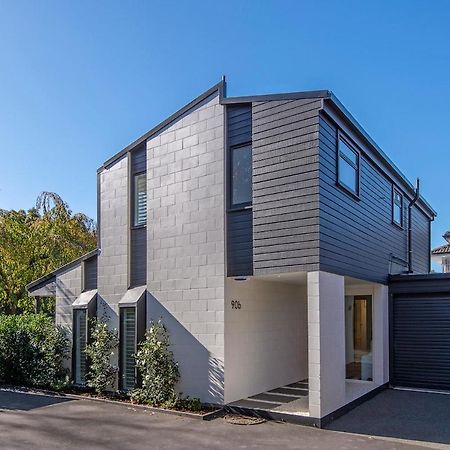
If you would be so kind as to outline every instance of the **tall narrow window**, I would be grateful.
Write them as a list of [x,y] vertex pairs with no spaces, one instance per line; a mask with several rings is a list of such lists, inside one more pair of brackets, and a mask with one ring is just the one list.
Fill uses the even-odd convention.
[[136,383],[135,370],[135,360],[134,355],[136,352],[136,307],[125,307],[120,308],[121,318],[120,328],[121,332],[120,340],[121,346],[121,388],[124,390],[128,390],[134,388]]
[[252,202],[252,149],[250,144],[245,146],[231,148],[231,207],[244,207],[250,205]]
[[354,149],[347,140],[346,140],[340,135],[338,143],[338,183],[353,194],[358,195],[359,193],[359,168],[360,160],[359,152]]
[[345,303],[346,353],[346,378],[368,381],[373,381],[372,356],[372,296],[368,295],[360,295],[356,296],[345,296]]
[[74,342],[74,383],[81,385],[85,384],[86,366],[86,356],[85,351],[87,340],[87,309],[74,309],[74,334],[73,338]]
[[147,200],[146,177],[146,173],[142,173],[134,176],[134,226],[141,226],[146,225],[147,219]]
[[396,189],[394,187],[393,191],[392,206],[392,217],[393,223],[401,227],[403,226],[403,197],[401,193]]

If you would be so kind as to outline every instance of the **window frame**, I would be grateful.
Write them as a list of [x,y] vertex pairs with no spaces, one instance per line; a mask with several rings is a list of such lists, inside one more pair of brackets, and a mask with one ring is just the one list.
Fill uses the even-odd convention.
[[234,151],[237,150],[248,147],[250,148],[251,160],[251,190],[253,195],[253,154],[252,141],[247,142],[235,145],[229,147],[228,177],[228,209],[232,211],[244,210],[252,208],[252,203],[253,197],[249,202],[244,202],[233,204],[233,188],[234,184],[233,179],[233,159]]
[[[360,180],[361,152],[355,144],[340,130],[338,130],[337,137],[336,162],[336,181],[337,185],[356,200],[360,200]],[[356,192],[353,189],[340,179],[340,172],[339,165],[341,158],[352,167],[356,170]],[[341,141],[346,145],[355,153],[357,160],[356,166],[352,161],[351,162],[348,158],[341,150],[340,145]]]
[[133,389],[137,384],[137,369],[134,365],[134,382],[132,387],[127,387],[124,382],[126,375],[126,362],[124,359],[124,351],[125,337],[123,324],[124,316],[127,310],[133,310],[134,314],[134,353],[137,353],[138,339],[137,319],[138,311],[136,306],[124,306],[119,308],[119,365],[119,389],[122,391],[128,391]]
[[[391,210],[392,224],[402,229],[404,228],[404,219],[403,215],[404,205],[404,196],[402,192],[395,186],[393,185],[392,189],[392,193]],[[400,223],[395,220],[394,210],[396,205],[401,207],[400,208]],[[400,206],[397,202],[396,204],[395,196],[397,193],[400,197]]]
[[[136,189],[138,177],[142,176],[146,177],[146,171],[143,171],[132,174],[131,193],[132,204],[131,213],[131,224],[132,222],[131,229],[144,228],[147,226],[148,216],[147,205],[146,201],[146,211],[145,223],[139,224],[137,222],[137,208],[138,204],[137,199],[137,189]],[[146,187],[146,199],[147,201],[147,185]]]

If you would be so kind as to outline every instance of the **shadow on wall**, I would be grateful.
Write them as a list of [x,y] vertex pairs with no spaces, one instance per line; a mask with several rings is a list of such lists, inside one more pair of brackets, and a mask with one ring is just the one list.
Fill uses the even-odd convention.
[[168,331],[174,358],[178,362],[180,371],[180,380],[177,387],[179,392],[190,397],[199,397],[204,403],[223,404],[224,400],[224,373],[223,360],[214,356],[206,349],[204,345],[197,340],[152,294],[148,293],[147,300],[147,324],[151,320],[156,321],[161,319]]

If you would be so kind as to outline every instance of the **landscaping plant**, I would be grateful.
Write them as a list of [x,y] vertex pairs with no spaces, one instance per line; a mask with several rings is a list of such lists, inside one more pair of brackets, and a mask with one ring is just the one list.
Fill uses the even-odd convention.
[[68,341],[63,330],[53,324],[53,319],[43,314],[25,314],[21,315],[0,315],[0,382],[10,384],[59,389],[67,384],[68,377],[67,372],[63,367],[63,361],[68,355]]
[[180,399],[175,389],[176,384],[179,379],[179,372],[178,365],[174,360],[173,354],[170,350],[170,342],[167,330],[160,320],[159,322],[152,322],[147,330],[145,339],[139,346],[135,359],[138,372],[142,381],[142,387],[134,389],[130,395],[132,400],[139,403],[144,403],[152,406],[175,407],[179,404]]
[[90,322],[91,330],[91,342],[86,347],[85,352],[89,362],[89,368],[87,374],[87,385],[95,390],[97,394],[101,395],[113,387],[118,370],[117,366],[111,365],[111,357],[119,342],[116,330],[110,330],[107,323],[106,319],[94,318]]

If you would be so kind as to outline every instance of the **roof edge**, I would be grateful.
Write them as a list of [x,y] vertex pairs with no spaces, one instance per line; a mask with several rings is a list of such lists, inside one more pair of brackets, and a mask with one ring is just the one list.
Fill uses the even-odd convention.
[[330,97],[331,92],[327,90],[316,90],[314,91],[304,91],[289,93],[270,94],[258,95],[245,96],[235,97],[230,97],[222,98],[221,104],[233,104],[238,103],[261,102],[265,101],[288,100],[294,100],[316,98],[320,99]]
[[219,93],[219,98],[222,99],[225,91],[225,80],[224,77],[221,81],[210,88],[185,105],[167,118],[154,127],[107,160],[97,170],[98,173],[106,169],[132,149],[146,141],[150,137],[169,125],[181,116],[183,115],[210,96],[217,92]]
[[[363,137],[375,150],[384,162],[392,171],[395,174],[404,182],[413,194],[415,191],[415,187],[401,171],[396,165],[378,145],[355,118],[340,101],[332,91],[329,91],[330,95],[329,97],[325,99],[333,103],[334,105],[358,131]],[[419,195],[419,200],[428,211],[433,218],[437,216],[437,213],[425,199],[422,195]]]
[[98,255],[100,249],[96,249],[91,251],[68,263],[50,272],[36,280],[29,283],[25,286],[27,292],[33,291],[33,290],[47,281],[49,281],[54,277],[60,273],[73,267],[79,263],[86,260]]

